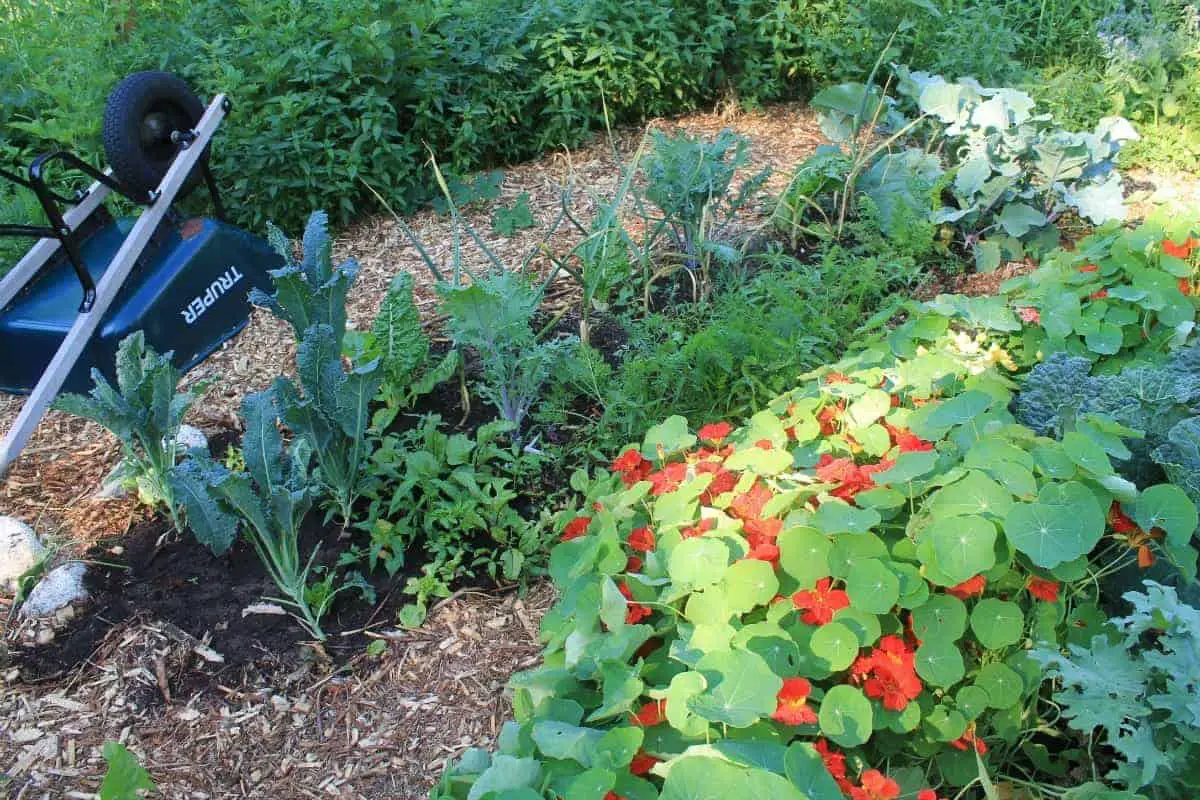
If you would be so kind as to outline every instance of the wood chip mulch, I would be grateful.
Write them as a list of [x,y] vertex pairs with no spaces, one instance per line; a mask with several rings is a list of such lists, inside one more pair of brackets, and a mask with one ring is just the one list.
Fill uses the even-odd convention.
[[316,664],[267,686],[221,687],[219,692],[188,693],[187,676],[204,665],[193,640],[149,619],[113,628],[86,668],[52,685],[0,685],[0,776],[0,794],[13,798],[93,798],[106,768],[100,752],[105,740],[121,741],[137,756],[166,798],[414,798],[426,796],[448,759],[470,746],[491,746],[511,711],[502,689],[512,673],[539,663],[538,623],[553,599],[553,589],[542,583],[525,597],[470,594],[456,597],[434,610],[421,630],[386,633],[387,651],[381,656],[359,655],[342,669],[324,674]]

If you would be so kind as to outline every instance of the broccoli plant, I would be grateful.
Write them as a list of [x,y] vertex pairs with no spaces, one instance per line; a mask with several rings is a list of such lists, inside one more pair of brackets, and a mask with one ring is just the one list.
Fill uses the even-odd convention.
[[123,457],[116,474],[122,483],[136,488],[140,501],[150,506],[165,508],[176,530],[182,531],[183,525],[171,477],[176,468],[180,447],[176,439],[183,416],[204,390],[206,383],[197,383],[184,392],[175,392],[181,375],[172,362],[172,352],[160,354],[146,343],[143,332],[137,330],[119,343],[116,361],[117,388],[113,386],[97,369],[91,370],[94,386],[89,395],[63,394],[55,401],[55,408],[94,421],[114,434],[122,443]]

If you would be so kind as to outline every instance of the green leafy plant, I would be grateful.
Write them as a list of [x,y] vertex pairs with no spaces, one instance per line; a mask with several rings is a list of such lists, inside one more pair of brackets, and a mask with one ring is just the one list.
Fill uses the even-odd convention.
[[153,792],[156,788],[148,773],[139,763],[134,755],[122,744],[116,741],[108,741],[103,744],[102,754],[108,765],[99,790],[100,800],[132,800],[144,796],[143,792]]
[[519,440],[526,417],[542,395],[543,386],[553,375],[559,363],[579,344],[573,337],[542,340],[531,325],[543,293],[521,274],[505,271],[491,273],[477,278],[468,286],[441,286],[442,309],[449,317],[447,325],[456,345],[473,349],[479,355],[481,374],[477,387],[479,394],[497,409],[501,419],[511,424],[511,434]]
[[539,556],[544,545],[545,525],[522,516],[515,507],[516,489],[531,486],[540,471],[541,458],[504,439],[512,425],[501,420],[480,426],[473,435],[444,433],[440,416],[430,414],[408,432],[385,436],[373,456],[372,471],[375,482],[369,494],[371,501],[368,516],[359,526],[370,535],[370,545],[351,551],[345,561],[365,560],[372,571],[381,565],[392,575],[405,565],[408,553],[416,551],[429,560],[422,568],[427,576],[411,585],[422,588],[416,603],[423,608],[434,576],[441,576],[446,584],[461,576],[486,575],[494,580],[523,581],[540,571]]
[[[121,441],[123,458],[114,477],[126,485],[135,487],[141,502],[152,507],[165,509],[177,532],[184,528],[172,479],[181,450],[176,438],[184,415],[205,389],[205,383],[194,384],[183,392],[175,391],[181,376],[172,361],[172,353],[159,354],[146,344],[143,332],[137,330],[119,343],[116,361],[116,387],[97,369],[92,370],[94,386],[89,395],[64,394],[54,402],[57,409],[92,420],[111,432]],[[211,548],[214,543],[200,539]]]
[[[1070,727],[1091,737],[1098,730],[1103,732],[1105,743],[1119,754],[1119,761],[1107,778],[1135,790],[1141,790],[1154,799],[1188,796],[1200,789],[1195,763],[1200,740],[1200,718],[1195,707],[1195,697],[1200,688],[1200,663],[1195,656],[1200,645],[1200,611],[1180,601],[1174,589],[1146,581],[1146,592],[1128,592],[1123,598],[1133,607],[1130,616],[1111,619],[1103,634],[1092,637],[1087,643],[1070,645],[1066,652],[1044,647],[1034,650],[1030,656],[1062,683],[1054,697]],[[1189,509],[1194,525],[1196,509]]]
[[492,221],[493,230],[502,236],[511,237],[518,231],[534,227],[536,223],[529,206],[529,192],[522,192],[516,199],[511,207],[497,206],[493,212]]
[[651,228],[646,237],[652,243],[664,238],[671,248],[665,255],[665,262],[647,282],[646,292],[655,280],[681,268],[687,269],[693,283],[693,296],[698,301],[706,299],[711,291],[710,267],[714,257],[722,263],[731,264],[740,260],[740,252],[724,239],[724,232],[734,216],[765,183],[770,170],[764,170],[746,179],[735,192],[731,192],[734,174],[749,163],[748,140],[726,129],[709,141],[680,132],[669,136],[659,131],[652,133],[653,148],[640,165],[646,177],[645,198],[661,211],[661,217],[647,221]]
[[212,548],[219,553],[230,549],[241,527],[282,596],[269,599],[286,607],[317,640],[326,639],[319,622],[340,593],[354,589],[366,591],[370,588],[355,574],[348,574],[338,583],[328,571],[320,581],[311,581],[320,544],[305,558],[300,551],[301,526],[313,503],[318,486],[310,473],[309,440],[299,437],[286,450],[278,426],[282,412],[275,388],[246,396],[242,409],[246,472],[233,472],[205,455],[187,459],[176,472],[177,486],[191,526],[202,540],[220,544]]
[[[511,679],[515,720],[502,732],[497,755],[472,750],[445,775],[435,797],[481,797],[496,789],[568,796],[578,791],[676,799],[707,794],[811,798],[958,792],[959,786],[1006,781],[1033,788],[1062,780],[1044,770],[1029,737],[1056,714],[1039,699],[1044,674],[1027,652],[1028,643],[1083,644],[1104,629],[1098,583],[1127,562],[1135,548],[1112,507],[1130,515],[1142,529],[1163,531],[1145,546],[1194,560],[1195,510],[1180,489],[1165,483],[1129,493],[1115,481],[1103,431],[1055,440],[1018,425],[1010,412],[1013,362],[984,335],[957,329],[960,304],[947,299],[896,327],[864,340],[852,355],[816,371],[741,424],[692,427],[680,416],[668,417],[613,461],[610,474],[577,475],[571,483],[585,495],[578,509],[559,516],[562,541],[551,553],[550,570],[561,597],[543,620],[544,664]],[[1094,796],[1095,786],[1083,786],[1073,796]]]

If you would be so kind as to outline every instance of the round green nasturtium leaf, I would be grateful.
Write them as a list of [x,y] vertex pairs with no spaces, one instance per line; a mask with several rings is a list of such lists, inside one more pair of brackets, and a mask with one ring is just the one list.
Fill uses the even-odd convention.
[[962,655],[954,641],[945,639],[925,640],[915,653],[915,665],[917,673],[926,683],[939,687],[948,687],[954,685],[963,678],[965,671]]
[[736,471],[750,471],[757,475],[770,476],[777,475],[793,467],[792,455],[786,450],[781,448],[763,449],[753,444],[745,445],[729,456],[725,463],[725,468]]
[[1006,708],[1015,704],[1019,701],[1024,690],[1024,684],[1019,674],[1013,668],[1001,663],[992,663],[984,666],[980,671],[975,680],[975,685],[987,693],[989,706],[996,709]]
[[826,534],[843,533],[865,533],[880,523],[882,518],[878,512],[872,509],[859,509],[839,499],[830,499],[821,503],[812,518],[812,523],[817,529]]
[[931,732],[934,739],[938,741],[952,741],[962,736],[966,729],[968,722],[967,718],[958,710],[949,708],[943,705],[938,705],[924,717],[923,722]]
[[813,745],[805,742],[794,742],[787,748],[784,758],[784,772],[789,781],[799,789],[809,800],[842,800],[842,794],[837,784],[826,768],[820,754]]
[[1051,575],[1059,581],[1070,582],[1079,580],[1088,574],[1090,563],[1086,555],[1063,563],[1051,570]]
[[847,607],[836,612],[833,621],[846,626],[856,635],[860,647],[867,647],[878,641],[882,633],[880,623],[876,614],[863,611],[853,607]]
[[859,565],[869,560],[886,559],[888,554],[886,546],[879,537],[869,534],[844,534],[835,536],[828,560],[829,574],[841,578],[846,578],[854,572]]
[[643,743],[644,733],[642,728],[631,726],[623,726],[610,729],[596,742],[592,758],[592,766],[614,770],[627,768]]
[[992,598],[986,598],[979,601],[971,612],[970,619],[971,629],[981,644],[987,649],[998,649],[1017,643],[1022,637],[1024,626],[1024,614],[1020,606],[1015,603]]
[[1037,566],[1049,569],[1089,553],[1104,533],[1105,515],[1094,495],[1083,483],[1067,482],[1044,487],[1035,502],[1016,504],[1005,518],[1005,534],[1016,549],[1026,555]]
[[669,725],[685,736],[695,737],[703,735],[708,729],[708,722],[690,710],[688,701],[704,692],[707,687],[707,680],[698,672],[689,671],[676,674],[671,680],[666,693],[666,715]]
[[977,719],[990,705],[990,696],[985,690],[975,685],[968,685],[959,689],[955,696],[956,705],[962,714],[969,720]]
[[878,389],[870,389],[850,405],[846,412],[846,421],[852,428],[864,428],[875,422],[889,411],[891,406],[891,398],[888,393]]
[[1097,325],[1096,329],[1085,336],[1085,343],[1091,351],[1103,355],[1113,355],[1120,351],[1124,336],[1123,329],[1118,325],[1108,322],[1102,322]]
[[929,587],[917,568],[909,563],[893,562],[889,566],[896,575],[899,581],[899,597],[897,603],[903,608],[911,609],[925,603],[929,596]]
[[950,786],[957,787],[963,787],[978,779],[980,773],[977,760],[978,756],[973,749],[964,752],[954,749],[949,749],[940,753],[936,758],[935,762],[945,783]]
[[877,719],[875,723],[879,726],[900,734],[912,732],[920,723],[921,719],[920,704],[914,701],[908,703],[903,710],[896,712],[881,708],[876,711]]
[[760,656],[777,675],[796,675],[800,664],[799,646],[779,626],[765,622],[751,624],[738,631],[734,638],[734,644]]
[[780,550],[780,566],[789,575],[795,579],[800,589],[812,589],[818,580],[831,575],[828,559],[832,544],[828,538],[813,528],[803,527],[794,527],[783,530],[776,539]]
[[660,458],[659,448],[667,455],[690,448],[696,444],[697,438],[689,432],[687,421],[684,417],[676,415],[668,418],[661,423],[650,428],[645,435],[642,445],[641,452],[643,457],[653,461]]
[[736,613],[746,613],[758,606],[768,604],[779,590],[779,581],[770,562],[754,559],[744,559],[733,564],[727,570],[722,584],[729,607]]
[[673,582],[682,586],[693,587],[701,587],[718,583],[725,575],[729,562],[729,552],[727,546],[718,539],[709,537],[697,537],[683,540],[672,549],[668,564],[668,572]]
[[866,559],[855,565],[853,570],[846,576],[846,588],[852,607],[861,611],[877,614],[887,614],[899,599],[899,579],[891,570],[880,561],[875,559]]
[[930,497],[925,507],[936,518],[987,514],[999,518],[1004,518],[1013,504],[1012,496],[1008,490],[979,470],[968,471],[962,479],[940,489]]
[[844,684],[831,687],[822,700],[819,715],[819,723],[822,734],[840,746],[847,748],[856,747],[866,743],[869,739],[873,728],[873,712],[870,702],[860,689]]
[[934,468],[939,456],[938,451],[917,451],[915,452],[902,452],[895,458],[893,466],[888,469],[874,474],[873,481],[878,485],[903,485],[927,474]]
[[813,653],[825,663],[826,668],[833,672],[838,672],[849,667],[858,654],[860,645],[857,635],[849,627],[837,622],[830,622],[821,626],[814,632],[809,644]]
[[1063,449],[1066,454],[1076,465],[1098,477],[1113,474],[1113,468],[1107,454],[1102,446],[1093,439],[1077,431],[1072,431],[1065,434],[1062,441]]
[[990,569],[995,563],[996,528],[992,522],[980,516],[967,515],[936,520],[922,533],[922,537],[928,537],[932,543],[939,568],[955,585]]
[[[615,784],[616,776],[614,770],[602,768],[591,768],[580,773],[572,779],[563,800],[572,800],[603,797]],[[529,789],[531,799],[536,799],[542,796]],[[506,792],[498,796],[508,800],[510,794]]]
[[1074,476],[1076,472],[1076,465],[1067,455],[1059,443],[1053,445],[1037,447],[1032,453],[1039,471],[1047,477],[1061,480],[1065,480]]
[[[725,594],[720,586],[710,586],[703,590],[693,592],[688,598],[684,609],[684,613],[687,620],[695,624],[718,624],[727,622],[734,612],[730,607]],[[616,627],[610,624],[610,628]]]
[[715,797],[769,797],[781,800],[806,800],[805,796],[784,777],[760,768],[743,766],[718,758],[703,756],[690,756],[674,761],[664,783],[660,800],[708,800]]
[[[688,700],[688,709],[711,722],[723,723],[739,728],[748,726],[773,713],[777,704],[776,697],[783,684],[782,679],[773,672],[762,658],[751,652],[731,650],[708,653],[698,661],[695,668],[707,681],[707,691]],[[854,638],[848,630],[847,635]]]
[[1143,530],[1149,531],[1155,527],[1165,531],[1167,545],[1174,547],[1182,547],[1187,546],[1199,523],[1197,507],[1182,489],[1172,484],[1161,484],[1147,488],[1138,498],[1134,508],[1134,519]]
[[931,596],[926,603],[912,610],[912,625],[915,636],[922,641],[936,639],[947,641],[957,640],[965,632],[968,618],[966,607],[962,601],[951,595],[940,594]]

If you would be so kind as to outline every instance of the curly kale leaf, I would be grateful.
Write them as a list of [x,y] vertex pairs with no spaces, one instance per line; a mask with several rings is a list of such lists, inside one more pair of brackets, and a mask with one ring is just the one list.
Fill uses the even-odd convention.
[[1167,434],[1166,441],[1153,451],[1153,458],[1164,470],[1171,482],[1183,489],[1193,501],[1200,505],[1200,415],[1179,422],[1173,426]]
[[1040,434],[1059,437],[1071,427],[1076,416],[1096,393],[1094,380],[1089,374],[1092,364],[1087,358],[1069,356],[1062,352],[1053,354],[1044,362],[1033,368],[1026,377],[1023,388],[1016,400],[1014,410],[1017,420]]

